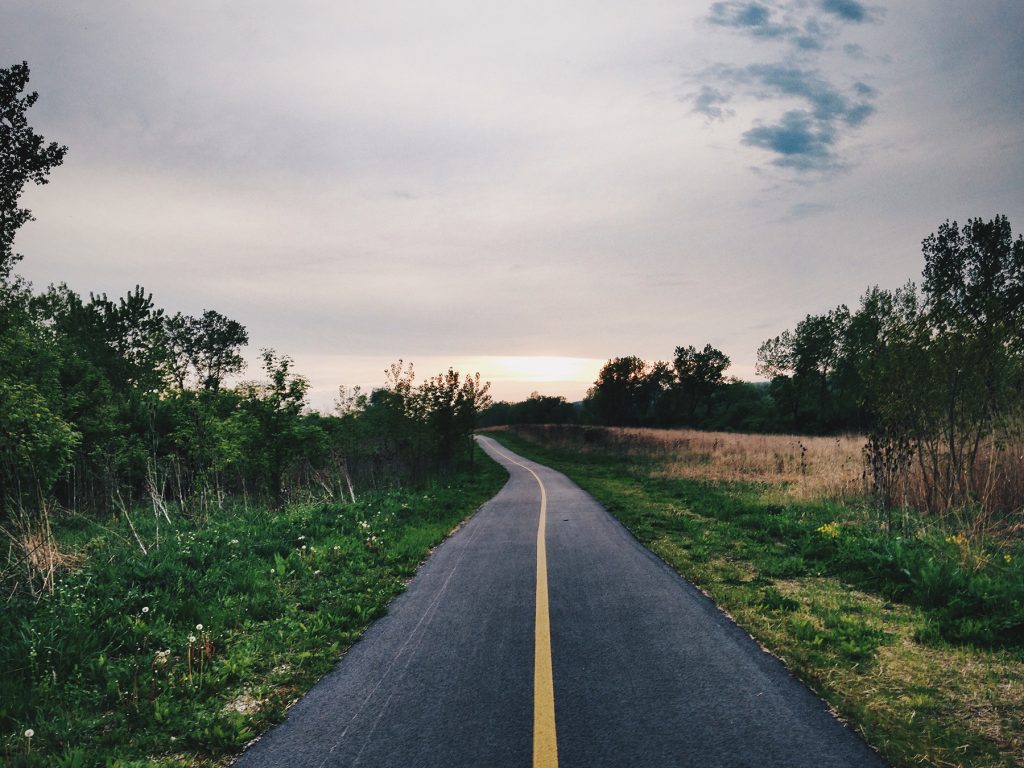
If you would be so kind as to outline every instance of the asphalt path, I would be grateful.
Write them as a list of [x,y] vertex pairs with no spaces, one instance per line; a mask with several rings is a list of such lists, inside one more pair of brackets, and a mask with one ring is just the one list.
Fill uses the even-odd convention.
[[291,709],[287,720],[249,748],[235,764],[236,768],[334,768],[342,766],[547,767],[653,766],[720,768],[885,766],[877,754],[829,713],[828,708],[701,594],[643,547],[596,501],[561,474],[512,453],[489,438],[480,437],[479,444],[511,473],[506,487],[431,555],[404,592],[341,660],[340,664]]

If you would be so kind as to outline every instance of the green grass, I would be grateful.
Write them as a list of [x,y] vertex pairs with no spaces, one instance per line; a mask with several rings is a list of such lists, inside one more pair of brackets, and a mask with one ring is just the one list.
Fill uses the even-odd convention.
[[709,596],[825,699],[895,766],[1024,766],[1024,654],[1021,631],[1024,578],[1020,553],[974,545],[921,523],[902,536],[886,532],[881,517],[862,505],[831,502],[793,502],[769,484],[708,482],[666,476],[655,460],[627,459],[595,450],[559,450],[527,441],[511,432],[491,433],[511,449],[566,473],[603,503],[644,544]]
[[[339,657],[402,589],[428,551],[502,486],[507,476],[498,465],[482,459],[475,474],[463,474],[424,490],[366,494],[355,504],[303,504],[275,512],[265,510],[220,512],[201,524],[177,515],[160,527],[160,544],[144,556],[121,519],[98,524],[83,518],[57,520],[54,525],[63,546],[85,555],[85,566],[62,576],[54,594],[37,602],[23,597],[4,605],[0,635],[0,758],[5,766],[58,768],[223,765],[250,740],[284,717],[287,706],[336,664]],[[145,543],[156,543],[156,521],[151,512],[135,514],[134,523]]]

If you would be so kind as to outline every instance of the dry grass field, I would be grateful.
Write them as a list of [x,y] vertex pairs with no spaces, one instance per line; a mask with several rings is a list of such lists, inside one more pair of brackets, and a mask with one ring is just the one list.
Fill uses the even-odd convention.
[[[580,427],[559,425],[517,426],[515,431],[537,442],[562,449],[615,455],[627,459],[652,460],[652,476],[719,482],[750,482],[764,484],[773,497],[781,500],[855,502],[869,498],[875,491],[867,439],[863,434],[828,437],[707,432],[685,429]],[[983,440],[974,472],[955,491],[970,500],[967,504],[951,503],[938,514],[944,524],[971,538],[1019,539],[1024,532],[1024,444],[1021,440]],[[929,509],[929,476],[914,455],[901,461],[887,476],[888,496],[894,507],[921,511]]]
[[573,426],[545,425],[515,427],[517,432],[548,445],[567,449],[609,452],[625,458],[656,459],[660,476],[721,482],[755,482],[776,486],[791,498],[804,500],[816,498],[847,499],[860,497],[869,491],[864,436],[820,437],[709,432],[688,429],[612,428],[581,429]]

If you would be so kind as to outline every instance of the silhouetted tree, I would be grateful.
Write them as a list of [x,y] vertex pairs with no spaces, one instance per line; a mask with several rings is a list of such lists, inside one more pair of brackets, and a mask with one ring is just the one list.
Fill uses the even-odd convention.
[[729,367],[731,360],[722,352],[708,344],[700,351],[695,346],[676,347],[673,362],[675,376],[674,387],[682,407],[681,415],[685,423],[692,425],[697,423],[698,408],[702,407],[708,412],[714,394],[724,383],[724,371]]
[[36,91],[21,95],[29,80],[29,68],[27,62],[7,68],[0,68],[0,282],[8,281],[13,266],[19,258],[13,251],[15,234],[21,226],[33,218],[29,209],[19,207],[19,201],[24,187],[27,183],[46,184],[51,170],[62,163],[67,148],[54,142],[46,144],[44,139],[28,125],[27,112],[39,98]]

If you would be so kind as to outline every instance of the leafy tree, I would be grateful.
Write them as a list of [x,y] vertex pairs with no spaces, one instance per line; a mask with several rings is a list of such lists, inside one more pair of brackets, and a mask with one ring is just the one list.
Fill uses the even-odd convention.
[[0,312],[0,362],[0,513],[0,519],[8,516],[10,508],[46,498],[55,482],[71,461],[79,436],[62,416],[58,353],[48,333],[35,322],[29,310],[26,295],[18,302],[9,300]]
[[246,364],[239,350],[248,344],[248,334],[244,326],[212,310],[206,310],[200,318],[178,314],[165,318],[164,329],[166,337],[167,365],[173,379],[179,388],[184,389],[190,373],[202,388],[215,392],[219,391],[226,377],[241,372]]
[[827,431],[835,428],[841,420],[835,409],[833,376],[841,362],[846,328],[851,318],[847,306],[841,306],[823,315],[808,315],[798,323],[794,331],[787,331],[763,343],[757,353],[757,372],[772,381],[771,392],[776,401],[790,413],[791,427],[800,430]]
[[308,380],[292,372],[293,362],[290,357],[276,353],[273,349],[263,349],[261,355],[267,380],[243,385],[242,422],[245,448],[254,482],[263,481],[274,504],[278,505],[283,501],[284,493],[283,478],[288,465],[301,454],[303,438],[308,436],[300,420],[309,386]]
[[39,97],[35,92],[22,95],[30,75],[27,63],[0,69],[0,516],[6,515],[9,506],[48,494],[54,482],[68,464],[78,437],[71,425],[61,418],[58,357],[50,335],[37,323],[32,313],[28,284],[11,272],[19,257],[14,251],[14,238],[21,226],[32,219],[31,212],[18,205],[26,183],[45,184],[50,170],[61,163],[67,148],[45,142],[28,124],[27,112]]
[[590,389],[584,402],[585,412],[591,420],[597,423],[615,426],[634,426],[643,423],[652,415],[658,403],[671,384],[671,371],[665,363],[648,364],[639,357],[628,356],[609,360],[601,370],[596,381]]
[[[988,222],[972,218],[961,228],[948,220],[923,241],[925,313],[931,332],[926,342],[936,406],[930,425],[919,436],[929,448],[933,483],[940,496],[936,504],[947,506],[982,492],[975,480],[980,446],[987,437],[997,437],[1020,420],[1024,377],[1024,237],[1014,238],[1006,216],[998,216]],[[941,450],[936,446],[936,436],[941,435]]]
[[673,362],[675,377],[674,387],[682,404],[684,421],[689,424],[696,424],[698,408],[703,406],[705,411],[710,410],[712,396],[724,383],[724,372],[732,361],[722,352],[708,344],[700,351],[695,346],[676,347]]
[[21,95],[29,80],[29,68],[27,62],[0,69],[0,283],[7,283],[14,265],[21,258],[13,252],[14,238],[19,228],[32,219],[31,211],[18,206],[24,186],[30,182],[40,185],[47,183],[50,170],[62,164],[67,148],[54,142],[45,145],[45,140],[30,127],[27,120],[27,112],[39,98],[36,91]]
[[417,392],[418,407],[432,442],[431,449],[439,469],[446,471],[454,468],[457,455],[463,452],[470,460],[472,456],[471,434],[475,428],[479,412],[490,404],[489,382],[482,382],[479,374],[463,376],[457,371],[450,367],[447,371],[425,381]]

